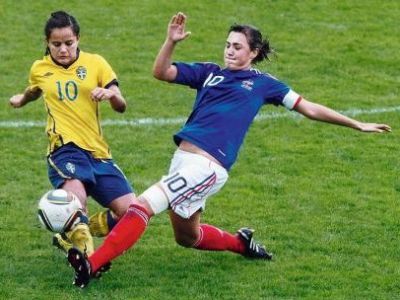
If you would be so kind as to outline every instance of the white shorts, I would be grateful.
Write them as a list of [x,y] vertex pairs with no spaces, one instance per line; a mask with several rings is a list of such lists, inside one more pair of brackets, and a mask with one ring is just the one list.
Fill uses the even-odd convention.
[[217,192],[223,187],[229,176],[225,168],[201,155],[188,152],[178,149],[172,158],[168,176],[162,176],[160,183],[166,193],[170,207],[174,212],[183,218],[190,218],[196,212],[205,208],[206,199],[213,194]]

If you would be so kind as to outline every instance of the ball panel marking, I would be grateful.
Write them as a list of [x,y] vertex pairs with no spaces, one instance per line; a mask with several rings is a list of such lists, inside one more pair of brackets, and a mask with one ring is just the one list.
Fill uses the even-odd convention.
[[73,193],[60,189],[52,190],[44,194],[41,198],[38,205],[38,218],[44,228],[54,232],[62,232],[67,231],[79,222],[82,215],[82,206],[78,198]]

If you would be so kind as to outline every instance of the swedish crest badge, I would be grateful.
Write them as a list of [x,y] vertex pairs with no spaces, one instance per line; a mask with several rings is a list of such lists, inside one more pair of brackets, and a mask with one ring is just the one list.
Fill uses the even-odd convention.
[[86,75],[87,75],[87,71],[85,67],[81,66],[79,66],[76,71],[76,74],[78,78],[82,80],[85,79]]

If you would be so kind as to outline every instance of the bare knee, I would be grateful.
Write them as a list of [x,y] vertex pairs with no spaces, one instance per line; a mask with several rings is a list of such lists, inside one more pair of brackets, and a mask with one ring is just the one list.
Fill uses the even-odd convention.
[[108,207],[112,211],[113,215],[116,219],[120,219],[126,212],[128,210],[129,206],[133,204],[135,200],[134,194],[130,193],[122,196],[115,199],[110,203]]
[[193,234],[176,234],[175,236],[175,240],[177,244],[183,247],[187,248],[191,248],[195,245],[198,240],[199,237],[197,235]]
[[171,210],[169,214],[170,214],[170,219],[174,230],[175,240],[177,244],[183,247],[190,248],[194,246],[198,241],[200,237],[200,212],[197,212],[188,219],[182,217],[177,214]]

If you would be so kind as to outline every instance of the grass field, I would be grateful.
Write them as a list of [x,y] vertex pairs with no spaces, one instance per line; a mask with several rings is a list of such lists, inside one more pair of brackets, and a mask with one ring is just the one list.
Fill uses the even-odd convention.
[[[326,0],[284,1],[263,0],[147,1],[49,1],[1,0],[0,5],[0,64],[2,88],[0,92],[0,144],[2,156],[0,163],[0,299],[400,299],[399,201],[400,191],[399,131],[400,41],[398,37],[400,1],[330,1]],[[125,114],[118,115],[102,104],[102,119],[118,122],[149,118],[153,120],[183,118],[189,113],[194,97],[192,89],[160,83],[151,77],[152,62],[165,36],[166,25],[173,13],[183,11],[189,16],[188,28],[193,35],[176,49],[175,59],[186,61],[213,61],[221,64],[227,28],[234,22],[254,24],[267,34],[278,53],[278,59],[258,67],[277,76],[306,98],[348,113],[363,121],[388,123],[394,128],[391,134],[364,134],[345,128],[314,122],[286,113],[283,108],[265,107],[262,111],[263,118],[254,123],[224,189],[208,202],[203,221],[233,232],[245,225],[256,229],[256,237],[276,254],[273,262],[250,261],[230,253],[204,252],[181,248],[175,244],[167,215],[163,214],[151,220],[151,225],[136,247],[114,262],[112,271],[82,291],[71,286],[73,274],[62,254],[50,246],[51,234],[40,227],[36,216],[37,200],[49,187],[45,158],[46,138],[42,126],[23,126],[27,121],[44,122],[45,114],[41,99],[19,110],[12,110],[8,104],[9,96],[23,91],[26,86],[29,69],[33,61],[42,57],[44,51],[43,26],[50,12],[62,8],[76,16],[81,25],[81,47],[84,51],[100,53],[109,61],[119,76],[120,86],[130,106]],[[171,136],[182,124],[175,124],[114,125],[104,126],[104,132],[116,160],[139,193],[166,173],[174,147]],[[89,207],[93,213],[100,209],[92,200]]]

